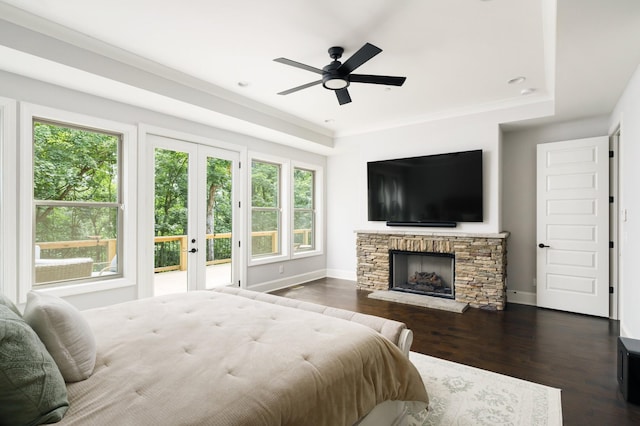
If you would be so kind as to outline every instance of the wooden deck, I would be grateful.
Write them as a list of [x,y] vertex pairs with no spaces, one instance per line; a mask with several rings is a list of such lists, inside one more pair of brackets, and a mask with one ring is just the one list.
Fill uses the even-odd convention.
[[[168,294],[187,292],[187,271],[169,271],[154,274],[154,295],[158,296]],[[206,266],[206,288],[209,289],[230,284],[231,274],[231,263]]]

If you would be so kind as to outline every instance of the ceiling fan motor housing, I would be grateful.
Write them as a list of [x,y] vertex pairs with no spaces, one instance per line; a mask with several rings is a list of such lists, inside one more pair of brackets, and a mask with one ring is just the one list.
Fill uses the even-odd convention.
[[340,61],[335,60],[323,68],[322,81],[323,86],[328,89],[333,90],[338,90],[343,89],[349,86],[350,82],[347,75],[342,75],[338,70],[341,65],[342,65]]

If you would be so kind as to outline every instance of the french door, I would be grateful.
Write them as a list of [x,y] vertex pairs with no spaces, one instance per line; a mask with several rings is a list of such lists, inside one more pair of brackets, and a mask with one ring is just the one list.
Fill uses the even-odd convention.
[[147,164],[152,160],[153,188],[151,197],[147,193],[147,203],[154,213],[146,215],[153,224],[152,244],[144,245],[153,249],[153,274],[145,274],[150,283],[143,283],[146,287],[142,292],[148,295],[158,295],[206,289],[238,283],[238,242],[239,208],[237,192],[239,153],[202,144],[148,133],[146,152]]

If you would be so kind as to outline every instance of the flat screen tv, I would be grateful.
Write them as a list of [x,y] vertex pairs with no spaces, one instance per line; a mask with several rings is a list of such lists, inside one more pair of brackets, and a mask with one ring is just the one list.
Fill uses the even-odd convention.
[[432,226],[453,227],[459,222],[483,222],[483,165],[482,150],[470,151],[370,162],[367,163],[368,179],[368,221],[386,221],[387,225]]

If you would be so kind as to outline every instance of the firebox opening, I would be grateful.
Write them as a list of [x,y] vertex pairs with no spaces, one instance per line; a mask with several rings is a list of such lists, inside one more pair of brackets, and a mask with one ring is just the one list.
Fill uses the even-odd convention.
[[389,286],[390,290],[402,291],[455,299],[454,273],[455,259],[454,254],[444,253],[412,252],[391,250],[389,254],[390,264],[390,275]]

